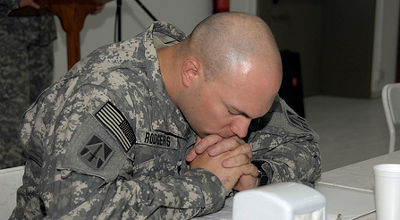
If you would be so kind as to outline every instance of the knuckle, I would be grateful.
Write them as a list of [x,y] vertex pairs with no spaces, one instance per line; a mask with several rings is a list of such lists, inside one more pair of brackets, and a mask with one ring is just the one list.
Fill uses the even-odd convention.
[[242,154],[241,154],[238,159],[237,162],[241,164],[239,165],[244,165],[248,163],[248,160],[246,156]]
[[225,140],[221,142],[221,146],[225,149],[229,149],[231,145],[231,143],[227,140]]
[[249,163],[249,159],[247,155],[245,154],[241,154],[240,157],[240,162],[241,160],[244,164],[248,164]]
[[248,165],[243,166],[244,168],[244,173],[249,174],[253,172],[252,168]]
[[203,138],[203,139],[199,141],[199,145],[207,145],[209,141],[208,137],[207,137]]
[[218,135],[209,135],[207,140],[211,143],[215,143],[221,140],[221,137]]
[[246,148],[246,150],[251,152],[251,150],[252,150],[250,145],[246,143],[244,145],[243,143],[245,150]]
[[248,144],[243,144],[239,146],[241,147],[240,148],[242,153],[246,153],[246,154],[252,151],[250,149],[248,146]]

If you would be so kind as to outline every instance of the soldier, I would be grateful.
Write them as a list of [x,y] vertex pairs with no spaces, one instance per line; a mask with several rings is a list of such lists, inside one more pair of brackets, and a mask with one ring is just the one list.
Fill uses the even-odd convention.
[[266,24],[257,17],[240,13],[220,13],[211,16],[200,23],[188,37],[174,26],[163,22],[155,22],[143,33],[129,40],[99,48],[77,64],[61,79],[42,94],[37,102],[25,114],[21,134],[29,159],[25,167],[24,184],[18,189],[17,206],[11,218],[67,218],[88,219],[96,218],[135,219],[185,219],[218,211],[223,206],[225,197],[235,190],[245,190],[264,184],[287,181],[301,182],[311,185],[320,175],[320,155],[317,143],[317,136],[309,127],[306,122],[290,109],[277,95],[282,76],[279,53],[272,35]]
[[38,9],[39,5],[32,0],[0,0],[0,110],[1,114],[0,119],[0,168],[14,167],[25,164],[25,158],[23,155],[23,146],[19,138],[19,128],[23,113],[42,91],[52,83],[54,59],[53,52],[53,42],[56,38],[56,33],[54,20],[53,16],[40,16],[12,17],[8,15],[11,11],[20,7],[31,6]]

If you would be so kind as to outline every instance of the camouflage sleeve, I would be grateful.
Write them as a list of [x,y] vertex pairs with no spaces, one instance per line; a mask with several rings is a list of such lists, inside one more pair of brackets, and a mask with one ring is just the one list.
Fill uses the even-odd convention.
[[311,186],[319,177],[321,173],[321,160],[318,142],[318,136],[309,126],[305,119],[299,116],[278,96],[270,110],[264,117],[253,120],[250,126],[248,142],[251,146],[253,150],[253,159],[255,163],[266,177],[266,184],[291,181],[300,182]]
[[189,170],[181,174],[177,173],[173,175],[165,171],[177,165],[169,164],[163,157],[158,157],[153,160],[144,162],[141,166],[148,170],[142,174],[133,166],[134,157],[129,158],[129,151],[125,152],[123,147],[93,115],[100,103],[104,102],[111,96],[96,88],[86,86],[73,98],[69,98],[66,104],[55,121],[56,125],[52,124],[48,128],[55,128],[54,132],[55,136],[50,140],[43,140],[54,148],[46,151],[41,176],[40,193],[45,205],[46,215],[52,219],[68,218],[87,219],[187,219],[195,216],[217,211],[223,206],[225,195],[223,185],[215,175],[202,169]]
[[97,177],[75,172],[64,172],[60,175],[64,178],[46,185],[50,190],[45,190],[46,197],[45,204],[47,204],[46,215],[52,219],[70,218],[85,219],[188,219],[194,216],[215,212],[223,206],[224,196],[223,194],[220,199],[208,193],[220,185],[218,178],[203,170],[191,170],[180,176],[169,176],[158,179],[154,178],[141,177],[136,179],[126,179],[121,176],[110,182],[105,182]]

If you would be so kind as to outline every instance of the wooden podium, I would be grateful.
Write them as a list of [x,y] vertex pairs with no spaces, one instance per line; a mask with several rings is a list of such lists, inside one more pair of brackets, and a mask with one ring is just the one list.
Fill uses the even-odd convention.
[[84,21],[87,15],[96,11],[97,8],[111,0],[38,0],[37,3],[41,6],[41,10],[36,10],[30,7],[21,8],[13,11],[8,15],[13,16],[21,16],[44,15],[50,12],[58,16],[61,22],[63,28],[66,33],[67,46],[68,68],[69,69],[77,62],[80,60],[80,32],[83,27]]

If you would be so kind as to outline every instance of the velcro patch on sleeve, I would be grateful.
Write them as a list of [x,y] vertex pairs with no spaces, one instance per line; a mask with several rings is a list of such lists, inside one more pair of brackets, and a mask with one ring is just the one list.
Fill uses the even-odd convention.
[[60,169],[68,169],[80,173],[97,176],[108,182],[114,180],[119,175],[119,171],[124,165],[125,161],[129,159],[120,145],[119,141],[115,138],[113,136],[103,124],[92,115],[87,115],[83,120],[82,124],[80,125],[74,133],[70,141],[65,148],[65,154],[57,168]]
[[101,169],[106,165],[108,161],[111,157],[113,153],[113,150],[103,141],[98,137],[94,134],[90,139],[87,144],[82,146],[82,148],[79,153],[79,155],[83,162],[90,167],[94,169]]
[[172,136],[162,132],[154,131],[141,130],[137,130],[137,143],[164,148],[173,149],[177,149],[178,147],[178,141],[177,137]]
[[128,122],[121,112],[110,102],[108,102],[102,107],[101,107],[99,111],[95,113],[95,117],[113,134],[120,143],[125,151],[128,152],[136,141],[136,138],[134,133]]

